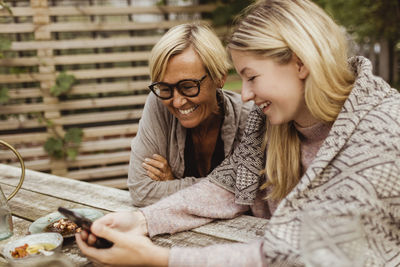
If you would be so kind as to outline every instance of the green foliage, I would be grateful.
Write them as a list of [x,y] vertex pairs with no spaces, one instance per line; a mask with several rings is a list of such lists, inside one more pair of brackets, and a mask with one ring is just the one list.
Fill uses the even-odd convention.
[[45,152],[46,151],[49,155],[49,156],[57,159],[61,159],[64,158],[65,153],[64,152],[64,144],[63,139],[59,138],[51,137],[47,139],[44,145]]
[[0,37],[0,58],[4,58],[3,51],[10,49],[11,45],[11,40],[10,40],[6,38]]
[[382,0],[378,1],[374,0],[313,0],[322,7],[336,19],[338,23],[346,27],[351,33],[356,33],[359,38],[369,37],[377,40],[381,38],[392,40],[400,40],[400,1],[396,0]]
[[29,73],[29,69],[27,67],[19,66],[13,66],[15,67],[10,67],[9,70],[10,74],[14,74],[16,75],[24,73]]
[[[6,50],[10,49],[11,45],[11,40],[6,38],[0,37],[0,58],[3,58],[3,51]],[[0,9],[4,9],[7,10],[12,16],[12,12],[10,8],[5,2],[0,0]]]
[[64,139],[67,144],[72,143],[70,144],[75,144],[79,145],[81,141],[83,133],[82,129],[78,128],[70,128],[66,133],[64,137]]
[[165,0],[160,0],[155,4],[158,6],[163,6],[167,5],[167,1]]
[[63,159],[67,158],[73,160],[74,160],[78,154],[78,149],[80,144],[82,140],[83,133],[82,129],[78,128],[71,128],[65,133],[64,137],[59,136],[55,137],[51,137],[47,139],[44,145],[44,149],[49,155],[51,157],[58,159]]
[[54,96],[59,96],[63,94],[66,94],[72,87],[76,80],[74,76],[73,75],[69,75],[65,72],[62,72],[57,76],[56,80],[56,84],[50,88],[50,93]]
[[9,100],[8,89],[3,87],[3,88],[0,89],[0,104],[3,104],[8,102]]
[[[213,24],[216,26],[221,26],[232,25],[233,22],[236,16],[245,8],[254,2],[254,0],[222,0],[218,2],[222,5],[220,5],[215,9],[212,15],[213,19]],[[215,1],[210,1],[213,2]]]

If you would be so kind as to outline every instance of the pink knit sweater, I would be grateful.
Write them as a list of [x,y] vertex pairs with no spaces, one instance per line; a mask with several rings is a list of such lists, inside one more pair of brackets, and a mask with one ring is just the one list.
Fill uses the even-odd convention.
[[[250,208],[254,216],[266,218],[270,218],[279,203],[272,201],[267,202],[263,199],[264,195],[260,193],[251,207],[235,204],[234,199],[234,194],[204,179],[204,180],[192,186],[182,190],[148,207],[141,209],[148,223],[148,227],[149,235],[152,236],[163,233],[173,233],[190,229],[203,225],[215,219],[226,219],[233,218],[244,212]],[[202,248],[188,248],[172,247],[169,260],[169,266],[263,266],[262,255],[262,240],[249,243],[242,243],[222,245],[215,245]],[[319,149],[329,132],[331,125],[320,123],[309,127],[304,128],[296,125],[296,129],[300,132],[301,146],[301,158],[303,173],[315,157]]]

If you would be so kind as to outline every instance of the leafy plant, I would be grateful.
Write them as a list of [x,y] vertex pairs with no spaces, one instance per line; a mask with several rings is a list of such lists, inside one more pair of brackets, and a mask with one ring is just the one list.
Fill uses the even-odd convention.
[[4,87],[0,89],[0,104],[3,104],[8,102],[9,100],[8,89]]
[[49,155],[51,157],[58,159],[64,159],[69,158],[67,159],[75,160],[76,156],[78,155],[78,151],[80,144],[82,140],[83,133],[82,129],[78,128],[69,128],[63,137],[57,134],[56,133],[56,137],[51,137],[47,139],[44,145],[44,149]]
[[73,85],[76,81],[75,77],[72,75],[70,75],[65,72],[61,72],[57,77],[56,80],[56,84],[50,88],[50,93],[54,96],[59,96],[63,94],[66,94],[71,89]]
[[73,160],[75,159],[78,154],[78,149],[80,144],[82,140],[83,133],[82,129],[78,128],[70,128],[66,133],[64,137],[64,140],[67,146],[66,149],[67,157]]
[[[0,37],[0,58],[3,58],[3,52],[4,50],[8,50],[11,46],[11,40],[6,38]],[[0,0],[0,10],[3,9],[7,10],[12,16],[12,12],[10,8],[5,2]]]
[[3,51],[10,49],[11,45],[11,40],[10,40],[6,38],[0,37],[0,58],[4,58]]
[[46,151],[49,155],[49,156],[57,159],[61,159],[64,158],[65,153],[64,152],[64,144],[63,139],[54,137],[51,137],[47,139],[44,145],[45,152]]

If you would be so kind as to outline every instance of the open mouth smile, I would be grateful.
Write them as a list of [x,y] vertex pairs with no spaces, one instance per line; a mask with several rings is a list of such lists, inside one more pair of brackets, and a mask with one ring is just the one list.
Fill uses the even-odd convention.
[[263,109],[269,106],[271,103],[272,102],[268,101],[258,106],[261,107],[259,108]]
[[178,109],[179,113],[183,115],[186,115],[196,110],[199,106],[200,105],[196,105],[188,109]]

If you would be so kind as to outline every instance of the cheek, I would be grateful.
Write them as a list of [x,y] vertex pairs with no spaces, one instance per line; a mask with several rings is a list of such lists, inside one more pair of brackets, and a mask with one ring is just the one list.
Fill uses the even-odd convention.
[[286,93],[286,94],[291,97],[288,97],[287,104],[288,108],[292,110],[293,111],[297,111],[302,108],[304,107],[305,100],[304,97],[304,89],[301,83],[296,83],[291,85],[294,87],[292,87],[293,89]]
[[173,103],[171,102],[174,100],[170,99],[168,100],[161,100],[162,104],[166,107],[168,108],[168,107],[172,106]]
[[216,89],[206,88],[204,90],[200,92],[200,94],[196,97],[194,98],[192,102],[199,104],[212,105],[217,102],[216,97]]

